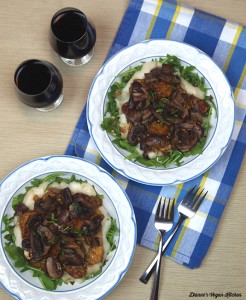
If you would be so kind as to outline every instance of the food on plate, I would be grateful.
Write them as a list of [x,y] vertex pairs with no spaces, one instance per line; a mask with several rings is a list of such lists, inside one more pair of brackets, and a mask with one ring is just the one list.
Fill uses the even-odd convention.
[[6,214],[3,219],[5,225],[5,238],[7,241],[4,248],[11,258],[15,260],[15,267],[22,267],[21,272],[28,270],[34,270],[33,275],[39,278],[45,289],[52,290],[63,283],[74,282],[82,282],[87,279],[94,277],[102,272],[102,268],[113,252],[116,247],[116,242],[117,228],[116,221],[112,219],[107,210],[103,204],[103,196],[98,194],[93,185],[80,179],[76,179],[74,174],[70,178],[62,177],[58,174],[52,174],[42,179],[34,179],[26,189],[25,194],[19,194],[13,198],[12,205],[14,211],[14,215],[10,217]]
[[113,138],[112,142],[119,147],[130,152],[126,158],[147,166],[160,167],[167,167],[173,164],[178,166],[182,164],[184,157],[201,154],[205,145],[210,126],[210,120],[213,109],[216,110],[212,96],[207,94],[208,89],[205,84],[205,78],[199,76],[194,67],[189,65],[184,66],[176,56],[167,55],[166,57],[145,62],[140,65],[135,66],[120,74],[110,88],[108,95],[108,100],[103,122],[101,125]]

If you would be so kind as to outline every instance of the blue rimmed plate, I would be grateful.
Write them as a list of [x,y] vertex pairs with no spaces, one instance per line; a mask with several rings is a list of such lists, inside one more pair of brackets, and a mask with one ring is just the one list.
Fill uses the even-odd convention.
[[[202,174],[214,165],[222,155],[227,147],[231,137],[234,126],[234,117],[235,111],[233,95],[231,88],[224,74],[216,64],[212,61],[210,57],[198,49],[190,45],[179,42],[167,40],[147,40],[123,49],[108,60],[99,71],[92,84],[89,94],[87,104],[87,121],[90,134],[94,141],[100,154],[110,166],[123,175],[140,183],[160,186],[164,185],[181,183],[192,179]],[[209,94],[213,97],[217,110],[217,116],[215,111],[213,112],[210,124],[212,125],[202,154],[185,158],[184,163],[180,166],[172,165],[167,168],[158,168],[146,167],[124,158],[130,154],[112,144],[112,137],[105,131],[101,127],[107,102],[107,94],[111,86],[119,74],[124,71],[143,62],[166,56],[167,54],[174,55],[178,57],[183,64],[195,66],[198,73],[205,78],[206,86],[209,90]]]
[[55,300],[59,298],[65,299],[98,299],[103,297],[107,294],[117,285],[124,275],[129,267],[135,250],[136,240],[136,224],[134,212],[128,197],[111,175],[97,165],[82,159],[68,156],[50,156],[48,157],[40,158],[30,161],[16,169],[5,178],[0,184],[0,188],[1,232],[4,227],[2,221],[2,217],[7,213],[10,217],[14,213],[11,205],[13,197],[25,191],[25,187],[29,185],[34,178],[41,178],[53,173],[61,173],[67,176],[75,174],[76,178],[80,178],[95,186],[96,191],[100,194],[104,195],[103,204],[106,208],[111,216],[116,219],[119,230],[116,249],[113,255],[106,263],[101,274],[82,283],[78,283],[59,286],[55,291],[45,291],[37,278],[32,277],[32,271],[26,271],[21,274],[20,269],[14,267],[13,262],[4,250],[5,240],[1,235],[0,254],[0,282],[2,287],[13,296],[18,299],[39,299],[44,298],[48,300]]

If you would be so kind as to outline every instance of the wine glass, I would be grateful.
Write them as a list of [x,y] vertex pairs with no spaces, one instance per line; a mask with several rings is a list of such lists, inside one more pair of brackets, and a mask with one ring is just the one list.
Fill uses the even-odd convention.
[[17,68],[14,75],[14,80],[17,94],[19,98],[23,103],[40,111],[45,112],[51,111],[57,108],[61,103],[63,99],[63,82],[62,77],[58,69],[52,64],[48,62],[43,60],[34,59],[30,59],[21,63]]
[[52,47],[55,51],[61,58],[64,62],[71,66],[80,66],[85,64],[89,62],[92,57],[96,40],[96,31],[94,26],[91,21],[87,18],[85,14],[79,10],[75,8],[67,7],[69,8],[64,8],[55,13],[51,20],[49,37],[49,41]]

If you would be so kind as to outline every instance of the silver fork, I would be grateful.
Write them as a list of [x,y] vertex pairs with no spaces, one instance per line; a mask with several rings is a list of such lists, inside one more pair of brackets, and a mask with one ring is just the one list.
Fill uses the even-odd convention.
[[[185,219],[194,217],[202,202],[206,196],[207,192],[203,194],[204,190],[203,188],[199,193],[200,188],[199,186],[196,190],[196,186],[194,186],[186,195],[179,205],[178,208],[179,218],[171,234],[165,243],[162,248],[162,254],[164,254],[165,250],[168,246],[176,232],[180,226],[181,224]],[[154,267],[157,261],[157,257],[155,257],[151,263],[139,279],[141,282],[146,284],[153,273]]]
[[162,250],[164,241],[164,237],[165,233],[171,229],[173,225],[174,207],[174,203],[175,202],[170,199],[162,197],[160,197],[155,217],[155,226],[157,230],[158,230],[160,235],[160,239],[157,257],[156,271],[153,286],[151,297],[151,300],[155,300],[158,299],[159,284],[160,274],[161,264]]

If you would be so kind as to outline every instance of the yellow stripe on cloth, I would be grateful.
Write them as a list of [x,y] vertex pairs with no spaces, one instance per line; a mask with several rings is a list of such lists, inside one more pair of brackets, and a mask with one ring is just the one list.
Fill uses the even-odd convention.
[[117,172],[114,170],[113,170],[111,175],[112,175],[121,186],[124,190],[126,189],[128,185],[129,179],[121,175]]
[[[241,87],[244,79],[246,75],[246,65],[245,65],[242,73],[237,86],[234,92],[234,98],[236,99],[240,90]],[[242,105],[241,104],[242,108],[246,108]],[[239,105],[238,105],[239,107],[241,106]]]
[[177,4],[175,12],[173,18],[166,36],[166,38],[170,38],[175,24],[181,9],[181,5],[179,4]]
[[100,155],[99,155],[97,150],[96,149],[87,147],[86,149],[86,153],[87,152],[97,157],[97,161],[100,157],[101,159]]
[[178,253],[178,249],[180,246],[183,238],[188,227],[189,223],[190,220],[188,219],[184,222],[182,230],[179,235],[175,244],[172,251],[171,257],[175,258],[177,253]]
[[100,165],[101,159],[102,159],[100,155],[97,155],[97,158],[95,163],[98,165]]
[[149,39],[151,35],[153,29],[158,15],[162,4],[162,0],[158,0],[154,2],[158,2],[156,4],[156,8],[152,19],[148,30],[146,35],[146,39]]
[[231,58],[235,49],[237,43],[241,33],[243,29],[243,26],[241,25],[239,25],[237,29],[236,33],[231,46],[228,56],[225,62],[225,64],[223,68],[224,72],[226,72],[230,63]]

